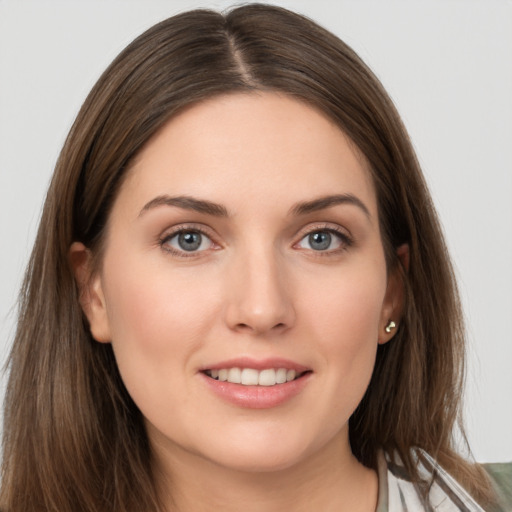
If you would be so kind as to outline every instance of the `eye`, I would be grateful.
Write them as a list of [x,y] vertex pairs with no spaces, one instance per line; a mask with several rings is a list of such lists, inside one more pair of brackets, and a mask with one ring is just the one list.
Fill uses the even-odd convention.
[[309,233],[301,239],[297,245],[299,248],[322,252],[334,251],[350,245],[350,240],[347,236],[332,229],[322,229],[320,230],[316,230]]
[[214,245],[211,239],[203,233],[197,230],[181,230],[164,238],[161,242],[162,247],[167,250],[177,253],[189,253],[200,252],[209,249]]

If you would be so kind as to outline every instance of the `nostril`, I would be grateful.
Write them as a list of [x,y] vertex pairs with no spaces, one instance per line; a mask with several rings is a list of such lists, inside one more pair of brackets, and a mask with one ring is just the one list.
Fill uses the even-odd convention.
[[268,331],[277,331],[286,329],[286,324],[282,322],[276,324],[269,329],[260,325],[255,324],[254,326],[247,323],[238,323],[234,329],[241,331],[261,332]]
[[291,304],[287,301],[280,300],[279,302],[248,297],[242,299],[236,296],[226,304],[225,317],[226,322],[230,328],[241,332],[259,334],[266,332],[272,332],[277,333],[283,332],[293,325],[295,316],[295,311]]

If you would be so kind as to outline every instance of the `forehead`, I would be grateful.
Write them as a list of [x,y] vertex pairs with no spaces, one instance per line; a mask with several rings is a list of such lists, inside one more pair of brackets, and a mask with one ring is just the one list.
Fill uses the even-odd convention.
[[121,190],[128,191],[141,202],[161,193],[176,193],[204,197],[220,203],[231,202],[234,207],[245,207],[249,198],[257,199],[260,207],[283,205],[317,196],[339,193],[351,193],[362,197],[373,214],[377,215],[373,181],[365,158],[337,125],[316,109],[304,102],[273,92],[225,94],[191,106],[167,122],[161,130],[150,139],[134,161]]

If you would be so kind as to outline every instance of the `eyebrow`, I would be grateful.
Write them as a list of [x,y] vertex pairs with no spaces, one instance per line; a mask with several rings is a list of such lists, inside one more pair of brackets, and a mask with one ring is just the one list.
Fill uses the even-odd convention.
[[363,202],[357,197],[352,194],[337,194],[333,195],[323,196],[313,200],[304,202],[300,202],[296,204],[290,209],[290,213],[294,215],[302,215],[315,212],[341,204],[348,204],[353,205],[361,209],[369,219],[371,216],[369,210]]
[[[139,217],[148,211],[163,205],[180,208],[210,215],[217,217],[229,217],[227,209],[222,205],[206,200],[199,199],[188,196],[174,196],[162,195],[154,198],[144,205],[139,214]],[[342,204],[348,204],[356,206],[362,210],[369,219],[370,217],[370,212],[363,202],[358,198],[352,194],[336,194],[322,197],[309,201],[299,202],[292,206],[289,213],[293,215],[304,215]]]
[[198,199],[188,196],[177,196],[173,197],[166,195],[162,195],[154,198],[144,205],[139,214],[139,218],[146,212],[157,207],[165,205],[167,206],[178,207],[186,210],[190,210],[218,217],[227,217],[228,213],[227,209],[221,205],[210,201]]

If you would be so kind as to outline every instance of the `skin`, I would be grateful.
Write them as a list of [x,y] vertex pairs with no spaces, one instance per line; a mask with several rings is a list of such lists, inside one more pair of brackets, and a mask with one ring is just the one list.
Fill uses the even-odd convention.
[[[377,475],[354,459],[348,441],[348,420],[362,398],[372,374],[378,344],[388,342],[394,334],[384,332],[390,318],[398,322],[403,294],[398,277],[387,271],[379,227],[376,195],[366,162],[338,127],[310,106],[279,94],[267,92],[221,96],[191,107],[169,121],[139,153],[120,190],[109,219],[102,270],[90,276],[91,255],[81,243],[75,243],[70,251],[83,292],[82,303],[96,341],[112,344],[125,385],[146,419],[148,434],[155,456],[159,485],[169,510],[206,511],[218,506],[227,511],[337,510],[374,511],[377,503]],[[218,362],[242,356],[260,359],[271,357],[287,358],[310,369],[309,379],[299,393],[279,406],[253,410],[228,403],[210,391],[200,370]],[[194,197],[221,205],[228,215],[220,216],[152,201],[163,195]],[[349,194],[362,204],[337,203],[308,213],[293,212],[295,205],[335,194]],[[187,252],[179,247],[176,229],[204,231],[200,250]],[[312,245],[309,233],[323,234],[334,229],[327,250]]]

